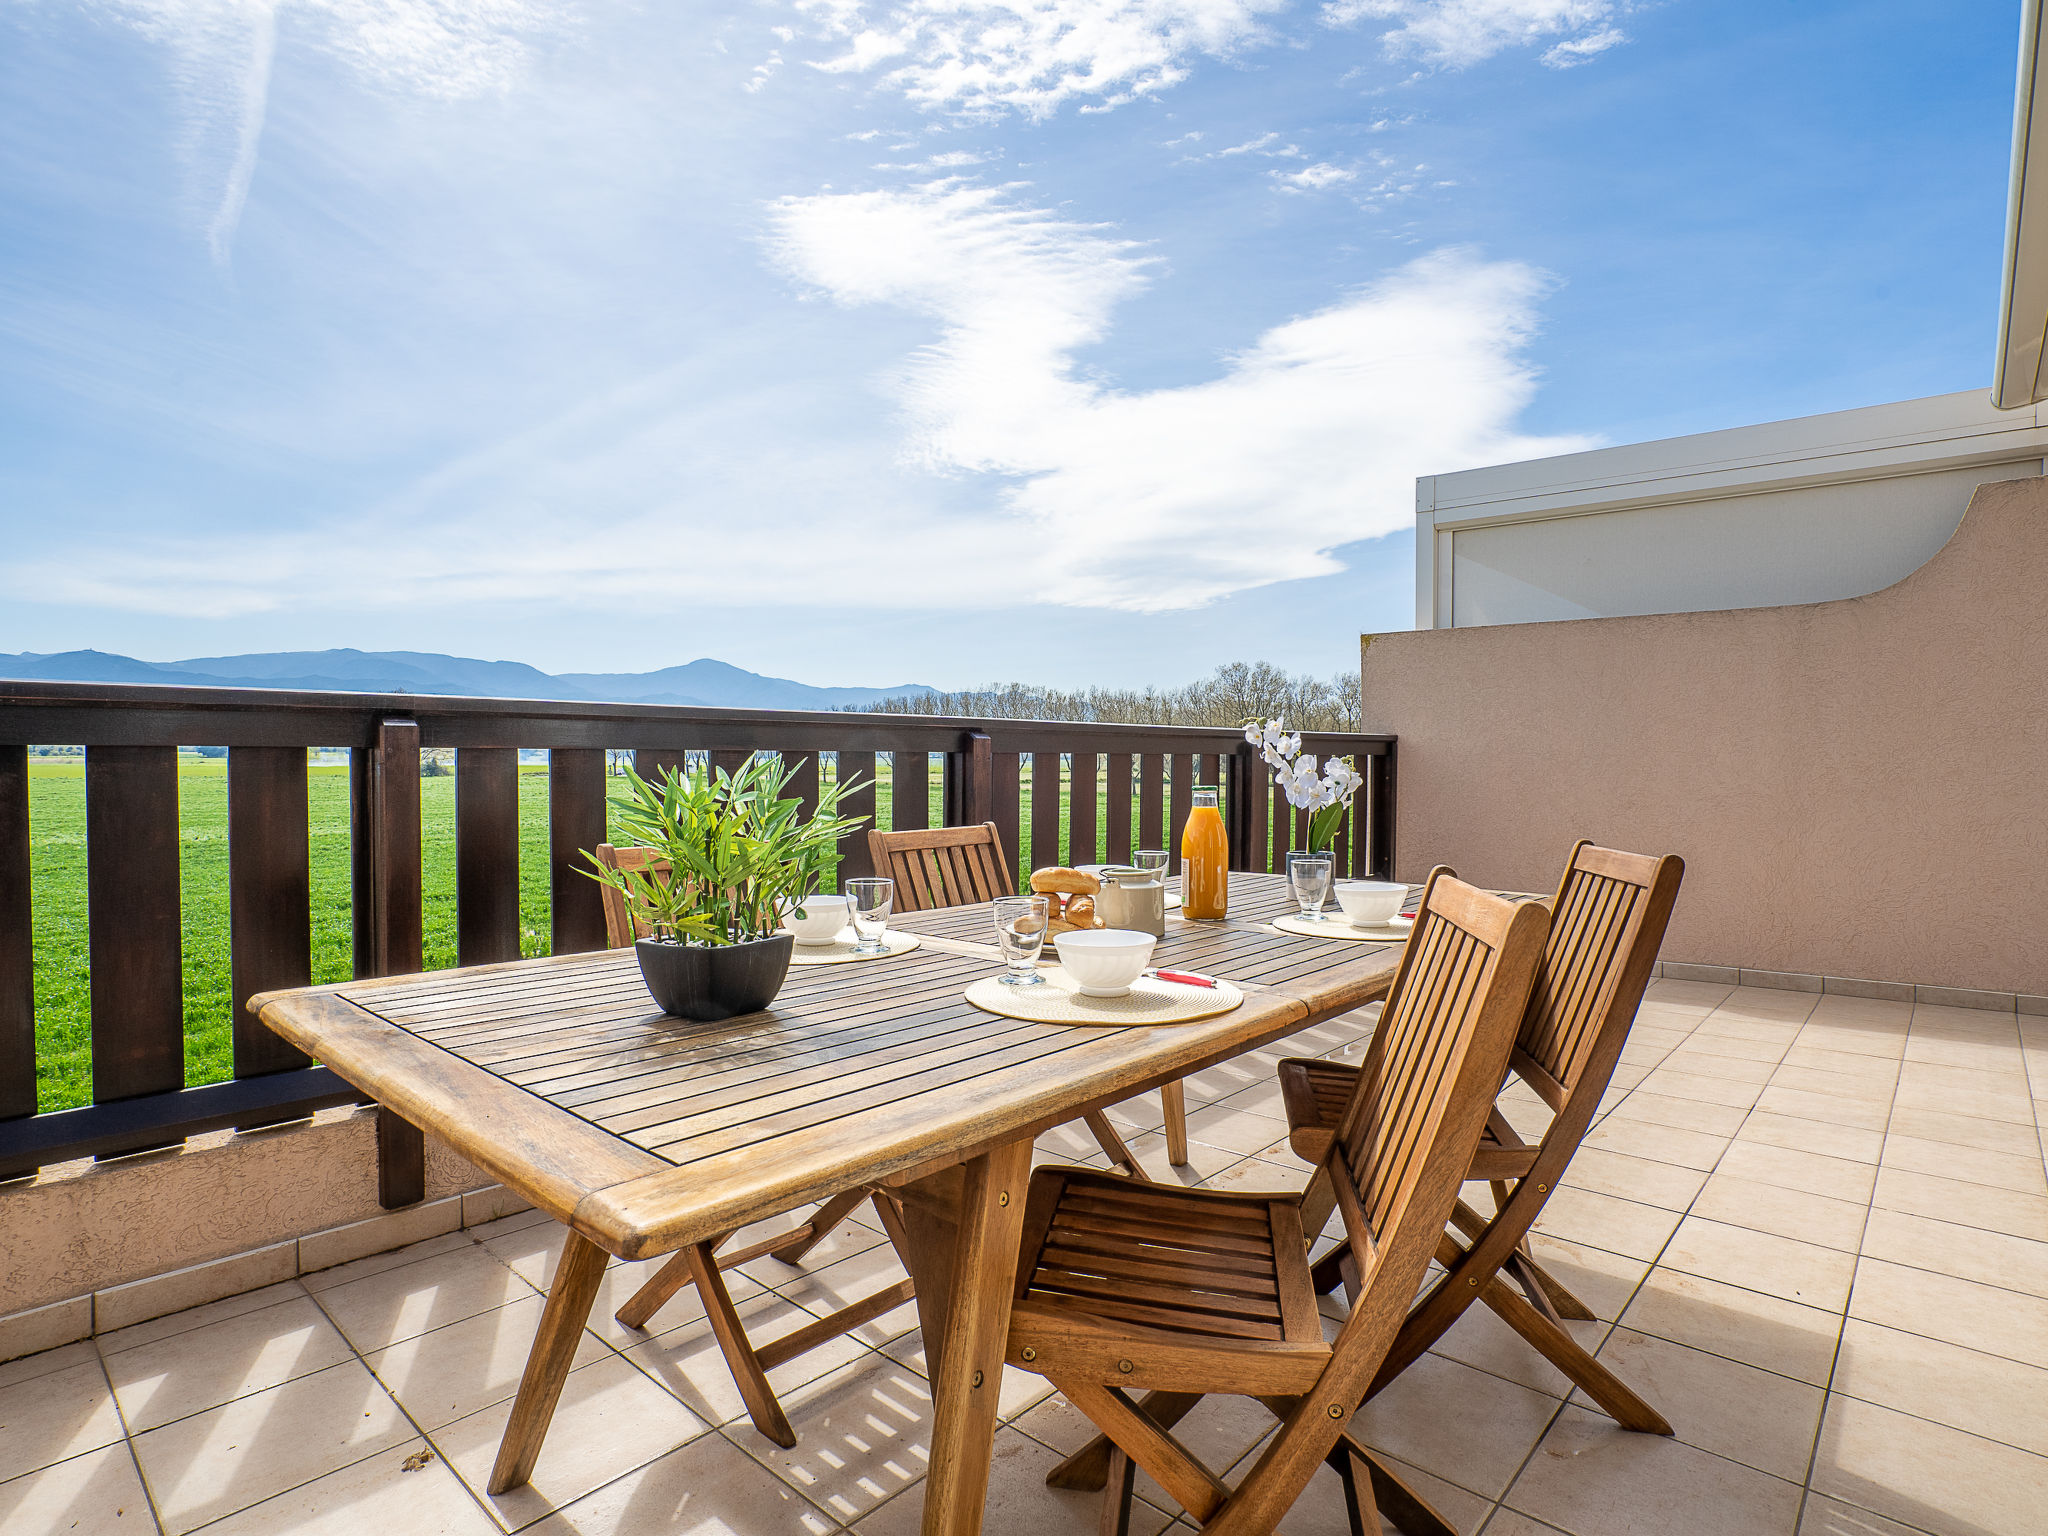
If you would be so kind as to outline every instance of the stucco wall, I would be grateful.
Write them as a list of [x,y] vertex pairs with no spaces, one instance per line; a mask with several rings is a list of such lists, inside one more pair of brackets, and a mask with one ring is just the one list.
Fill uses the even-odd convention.
[[1439,861],[1495,887],[1549,888],[1574,838],[1685,857],[1688,874],[1662,955],[1668,960],[2048,995],[2048,481],[1984,485],[1948,544],[1905,580],[1868,596],[1800,606],[1368,635],[1363,656],[1364,729],[1399,734],[1398,867],[1411,880]]
[[[50,1169],[33,1181],[0,1188],[0,1314],[11,1313],[378,1215],[373,1110],[325,1112],[313,1122],[251,1134],[220,1133],[195,1140],[180,1151],[95,1165],[87,1162]],[[430,1136],[427,1141],[427,1199],[483,1187],[494,1182]]]

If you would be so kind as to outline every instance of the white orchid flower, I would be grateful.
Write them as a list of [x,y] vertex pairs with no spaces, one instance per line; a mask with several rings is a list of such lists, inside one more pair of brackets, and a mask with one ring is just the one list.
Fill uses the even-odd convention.
[[1261,723],[1255,721],[1247,725],[1244,730],[1244,738],[1247,744],[1257,747],[1263,746],[1263,729]]

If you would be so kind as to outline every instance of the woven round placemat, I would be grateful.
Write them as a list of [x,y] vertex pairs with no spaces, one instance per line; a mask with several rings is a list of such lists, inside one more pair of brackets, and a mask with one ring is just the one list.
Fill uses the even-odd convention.
[[791,966],[829,965],[887,959],[917,949],[921,941],[918,935],[906,932],[885,931],[882,938],[886,952],[878,954],[855,953],[855,941],[850,929],[842,931],[842,937],[829,945],[810,945],[799,943],[792,947]]
[[1338,915],[1319,922],[1305,921],[1298,914],[1273,919],[1271,926],[1278,931],[1303,936],[1383,943],[1404,941],[1414,929],[1412,923],[1399,926],[1354,927]]
[[1244,993],[1226,981],[1210,988],[1140,977],[1124,997],[1081,997],[1065,970],[1051,966],[1040,971],[1044,983],[1035,987],[1014,987],[991,975],[966,988],[966,1001],[988,1012],[1021,1020],[1077,1025],[1118,1026],[1153,1025],[1196,1021],[1232,1011],[1244,1002]]

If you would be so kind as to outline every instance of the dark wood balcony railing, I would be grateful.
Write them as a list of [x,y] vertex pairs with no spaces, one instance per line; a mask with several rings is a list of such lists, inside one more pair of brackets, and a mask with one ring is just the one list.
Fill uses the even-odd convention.
[[[1281,864],[1296,822],[1261,761],[1233,730],[388,695],[0,682],[0,1180],[82,1156],[111,1157],[171,1145],[204,1131],[276,1125],[362,1096],[249,1017],[242,1005],[253,993],[311,982],[308,748],[348,749],[354,975],[400,974],[422,968],[421,752],[454,748],[457,963],[478,964],[520,958],[518,752],[547,750],[552,953],[598,949],[606,942],[598,887],[582,875],[581,852],[606,839],[607,751],[631,750],[642,774],[702,752],[724,767],[763,751],[798,760],[797,793],[814,798],[824,757],[842,778],[876,779],[877,754],[890,755],[890,815],[897,829],[928,826],[935,755],[945,825],[995,821],[1014,870],[1027,834],[1033,864],[1054,862],[1064,837],[1069,862],[1122,861],[1135,847],[1177,847],[1197,782],[1222,786],[1234,869],[1269,870]],[[93,1100],[90,1106],[37,1114],[28,747],[84,745]],[[226,746],[233,1079],[186,1087],[180,898],[178,747]],[[1311,735],[1307,749],[1351,758],[1367,781],[1339,842],[1340,871],[1387,876],[1393,867],[1395,739],[1380,735]],[[387,1116],[380,1128],[383,1201],[393,1206],[421,1198],[419,1133]],[[843,841],[841,875],[869,872],[865,837]],[[848,798],[850,814],[875,813],[873,786]],[[1021,824],[1027,770],[1031,811]]]

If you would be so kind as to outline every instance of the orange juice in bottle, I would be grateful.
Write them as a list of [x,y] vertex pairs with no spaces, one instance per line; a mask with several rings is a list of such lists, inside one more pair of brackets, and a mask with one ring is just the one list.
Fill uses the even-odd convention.
[[1193,791],[1193,807],[1182,834],[1182,916],[1193,919],[1220,919],[1226,915],[1227,891],[1228,836],[1218,803],[1218,790],[1213,787],[1196,787]]

